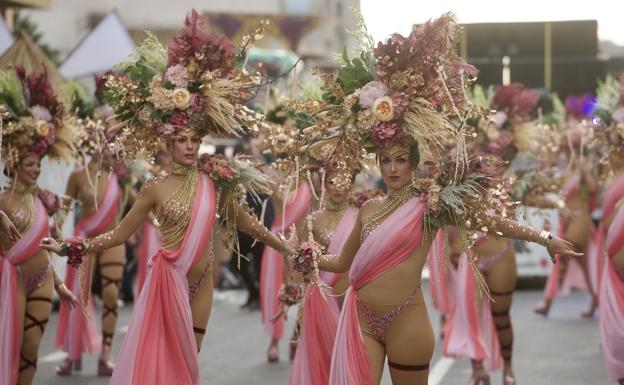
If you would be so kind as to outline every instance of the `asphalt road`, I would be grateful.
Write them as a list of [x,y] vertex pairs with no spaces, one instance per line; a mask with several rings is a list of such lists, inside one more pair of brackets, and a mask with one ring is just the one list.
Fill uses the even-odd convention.
[[[537,291],[518,291],[515,295],[512,310],[515,334],[514,365],[518,385],[608,385],[600,353],[599,338],[596,318],[587,320],[580,317],[588,302],[587,294],[578,292],[562,298],[554,304],[549,318],[545,319],[533,314],[531,310],[541,294]],[[280,362],[276,364],[267,364],[265,354],[269,338],[263,334],[257,311],[238,310],[244,299],[244,293],[240,291],[227,291],[216,301],[200,356],[201,383],[213,385],[287,385],[289,372],[288,349],[286,341],[281,344]],[[52,347],[57,315],[53,314],[40,351],[39,367],[34,384],[108,384],[108,379],[96,377],[96,356],[85,357],[83,373],[69,377],[58,377],[53,370],[64,357]],[[440,344],[437,344],[432,366],[429,385],[455,385],[466,384],[470,375],[469,360],[454,360],[440,357]],[[131,311],[131,307],[120,308],[119,330],[114,341],[114,351],[118,351]],[[492,384],[502,384],[501,373],[492,373]],[[432,310],[430,314],[438,335],[438,315]],[[290,316],[286,331],[290,333],[294,316]],[[391,384],[386,372],[382,384],[387,385]]]

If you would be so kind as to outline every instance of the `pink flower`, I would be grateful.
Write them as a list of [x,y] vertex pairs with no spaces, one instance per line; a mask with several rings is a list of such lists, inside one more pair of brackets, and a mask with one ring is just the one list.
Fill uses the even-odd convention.
[[366,108],[372,106],[376,99],[377,99],[387,94],[388,88],[383,82],[377,81],[371,81],[364,86],[361,90],[359,98],[359,103],[361,107]]
[[236,178],[236,174],[232,168],[229,165],[221,163],[222,164],[217,164],[215,168],[219,176],[227,181],[231,181],[235,179]]
[[42,138],[37,141],[33,147],[33,151],[37,154],[41,156],[47,151],[48,147],[49,146],[47,141],[46,138]]
[[194,93],[191,97],[191,102],[190,104],[192,109],[196,111],[201,111],[204,107],[204,101],[203,97],[199,94],[198,93]]
[[61,202],[59,196],[51,192],[46,190],[42,190],[39,194],[40,199],[47,211],[48,215],[52,215],[59,210]]
[[397,142],[399,136],[402,130],[399,124],[395,122],[385,123],[385,122],[379,124],[373,128],[372,138],[375,143],[379,146],[383,148],[389,147],[393,145]]
[[172,84],[176,87],[185,88],[188,86],[189,75],[186,67],[181,64],[177,64],[168,68],[165,74],[165,80],[169,81]]
[[47,144],[50,145],[54,144],[55,140],[56,140],[55,129],[52,127],[51,127],[48,132],[46,139]]
[[29,111],[34,119],[37,121],[38,120],[48,122],[52,120],[52,116],[48,109],[42,106],[38,105],[34,105],[29,108]]
[[166,123],[162,123],[158,128],[158,133],[164,136],[168,136],[174,133],[175,132],[175,128],[172,124]]
[[169,119],[169,123],[173,125],[175,128],[188,127],[188,126],[191,121],[191,120],[187,113],[183,111],[175,111]]

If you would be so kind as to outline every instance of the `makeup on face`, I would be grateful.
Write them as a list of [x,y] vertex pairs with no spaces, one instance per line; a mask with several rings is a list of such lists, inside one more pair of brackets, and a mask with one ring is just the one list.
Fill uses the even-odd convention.
[[183,130],[176,132],[172,139],[172,156],[175,162],[184,165],[192,165],[197,161],[199,148],[201,144],[201,139],[195,130]]
[[379,156],[379,165],[384,182],[391,188],[398,189],[405,186],[410,183],[413,169],[414,168],[411,162],[409,150],[404,148],[392,148],[388,150],[382,150]]
[[39,156],[35,154],[30,154],[23,158],[17,168],[17,178],[19,178],[20,182],[28,186],[36,184],[36,182],[40,174],[41,170],[41,165],[40,167],[41,160]]

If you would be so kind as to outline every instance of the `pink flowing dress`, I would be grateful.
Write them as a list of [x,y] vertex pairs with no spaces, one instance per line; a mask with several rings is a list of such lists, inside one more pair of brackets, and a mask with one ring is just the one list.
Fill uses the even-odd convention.
[[147,275],[147,269],[149,258],[156,253],[162,244],[159,229],[147,220],[143,226],[142,230],[141,243],[139,249],[137,261],[138,265],[136,283],[136,295],[138,296],[140,293]]
[[[339,313],[339,306],[334,297],[328,297],[317,285],[311,284],[307,286],[303,308],[303,320],[295,357],[291,369],[289,385],[328,385],[331,360]],[[341,220],[334,230],[328,249],[329,254],[339,255],[352,230],[358,215],[358,210],[350,207],[345,212]],[[321,272],[320,278],[323,283],[331,287],[337,283],[344,275],[330,272]]]
[[214,183],[206,174],[200,173],[191,218],[183,240],[178,249],[160,249],[150,258],[147,276],[142,290],[135,304],[134,312],[120,351],[110,385],[199,385],[198,351],[193,330],[193,323],[186,275],[192,266],[203,256],[210,245],[212,229],[216,216],[216,195]]
[[600,302],[599,325],[601,337],[602,352],[606,367],[608,378],[614,382],[624,379],[624,271],[614,264],[612,258],[620,252],[624,246],[624,209],[620,206],[609,228],[606,238],[606,247],[607,257],[602,273],[600,292]]
[[[79,294],[84,298],[89,298],[87,302],[87,317],[80,306],[71,310],[66,304],[62,303],[60,308],[55,343],[57,347],[68,353],[68,358],[72,360],[79,360],[84,352],[90,353],[99,351],[101,340],[95,319],[95,313],[92,299],[88,296],[91,287],[84,287],[87,281],[81,282],[79,271],[68,265],[65,278],[65,284],[78,298]],[[118,184],[117,177],[114,173],[110,173],[106,184],[102,202],[98,210],[77,223],[74,230],[74,234],[83,238],[93,237],[102,233],[112,224],[117,217],[119,210],[119,203],[121,196],[121,189]],[[89,258],[89,263],[94,263],[93,258]],[[90,272],[90,266],[85,269]]]
[[20,360],[20,353],[21,337],[23,329],[19,316],[17,286],[17,273],[16,266],[28,260],[40,251],[39,246],[43,237],[48,236],[49,230],[47,213],[40,199],[35,197],[35,216],[33,224],[27,232],[4,254],[0,249],[0,381],[0,385],[13,385],[17,383]]
[[[283,337],[284,321],[284,317],[279,317],[274,323],[272,319],[279,311],[280,307],[278,296],[279,289],[282,281],[283,269],[283,257],[279,252],[269,246],[265,246],[262,257],[260,277],[260,288],[261,320],[265,330],[271,337],[279,340]],[[274,234],[286,232],[291,225],[297,223],[309,212],[312,196],[310,188],[306,182],[299,186],[294,197],[287,205],[283,215],[276,218],[272,225],[271,230]]]

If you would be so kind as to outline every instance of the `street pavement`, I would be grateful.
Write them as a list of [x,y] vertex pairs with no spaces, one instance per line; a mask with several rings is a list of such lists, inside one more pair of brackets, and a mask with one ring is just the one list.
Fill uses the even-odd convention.
[[[585,293],[577,292],[556,301],[547,320],[532,313],[532,308],[539,299],[541,292],[533,290],[516,291],[512,311],[515,332],[514,365],[518,385],[609,385],[601,358],[597,319],[581,319],[580,314],[590,301]],[[200,355],[201,384],[214,385],[287,385],[289,373],[288,348],[286,339],[280,345],[280,362],[276,364],[267,363],[265,353],[269,339],[264,333],[260,323],[259,312],[238,309],[245,298],[244,291],[223,291],[214,306]],[[55,312],[46,331],[40,352],[39,367],[34,383],[54,385],[67,384],[107,384],[109,379],[96,377],[97,355],[85,357],[82,373],[68,377],[58,377],[54,371],[55,366],[63,359],[63,355],[54,349],[53,341],[57,317]],[[438,341],[431,365],[430,385],[465,385],[470,377],[470,362],[465,359],[456,360],[440,357],[441,345]],[[113,347],[116,354],[121,344],[123,333],[131,315],[131,306],[120,308],[120,317]],[[430,308],[430,315],[435,331],[439,335],[439,316]],[[492,373],[492,385],[502,384],[502,373]],[[294,308],[291,312],[286,328],[287,335],[291,332],[294,318]],[[381,384],[391,385],[387,371]]]

